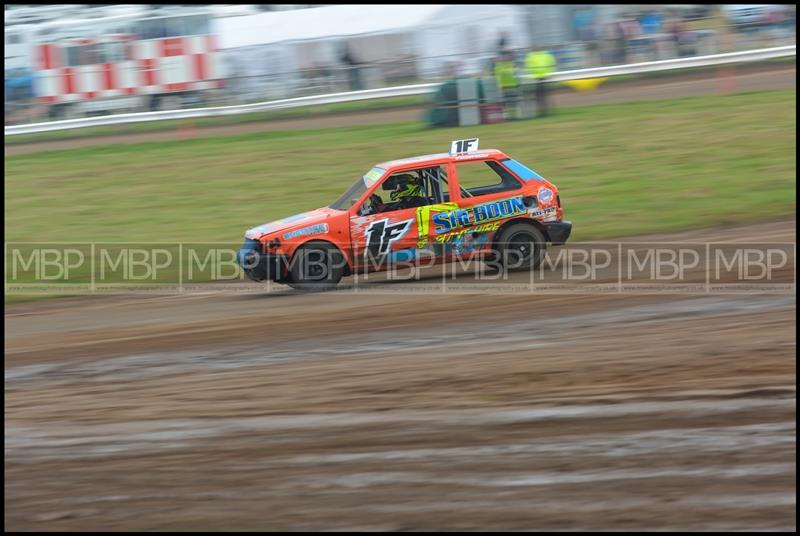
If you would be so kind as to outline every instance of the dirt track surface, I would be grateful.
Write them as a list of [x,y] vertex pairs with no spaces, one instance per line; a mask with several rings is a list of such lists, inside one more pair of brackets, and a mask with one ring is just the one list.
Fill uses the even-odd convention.
[[[519,295],[461,292],[453,295],[416,292],[412,281],[400,291],[300,295],[282,288],[242,296],[219,291],[188,295],[55,300],[7,307],[5,319],[5,522],[7,530],[637,530],[794,530],[796,523],[796,292],[760,294],[625,294]],[[742,241],[767,236],[773,241],[795,242],[794,221],[649,238],[667,241]],[[777,276],[793,283],[793,264]]]
[[[585,106],[599,104],[717,94],[721,92],[767,90],[796,88],[796,63],[786,64],[746,64],[733,67],[723,67],[714,73],[696,72],[671,76],[664,78],[634,80],[615,84],[601,85],[595,92],[577,92],[563,87],[553,95],[554,108]],[[138,143],[182,139],[188,136],[199,137],[209,137],[265,131],[286,130],[296,130],[357,125],[373,125],[422,120],[424,107],[402,109],[323,115],[306,118],[275,120],[179,131],[169,131],[88,138],[67,139],[5,146],[5,155],[27,154],[44,150],[67,149],[121,143]]]

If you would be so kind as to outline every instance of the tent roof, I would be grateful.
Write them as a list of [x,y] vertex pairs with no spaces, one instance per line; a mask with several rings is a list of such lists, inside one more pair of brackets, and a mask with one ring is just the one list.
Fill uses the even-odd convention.
[[435,16],[452,5],[337,5],[331,6],[285,11],[267,12],[249,16],[229,17],[217,20],[217,32],[220,36],[220,44],[223,49],[288,41],[298,41],[359,35],[394,33],[420,26],[433,20]]

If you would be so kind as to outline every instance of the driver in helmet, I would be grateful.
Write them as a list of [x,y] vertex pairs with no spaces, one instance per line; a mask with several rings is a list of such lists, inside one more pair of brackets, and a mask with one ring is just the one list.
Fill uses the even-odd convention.
[[391,200],[397,202],[396,208],[405,208],[422,206],[426,204],[423,192],[423,180],[416,176],[411,174],[403,174],[397,176],[395,189],[391,191],[390,196]]
[[374,194],[370,196],[370,214],[378,213],[393,210],[423,206],[427,204],[426,198],[424,196],[424,184],[422,179],[412,174],[401,174],[393,177],[395,186],[390,193],[391,203],[384,203],[380,196]]

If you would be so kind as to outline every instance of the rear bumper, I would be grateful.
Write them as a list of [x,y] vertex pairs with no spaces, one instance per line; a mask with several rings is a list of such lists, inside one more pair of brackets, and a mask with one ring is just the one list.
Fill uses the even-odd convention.
[[571,234],[572,224],[570,221],[562,221],[560,222],[555,222],[545,223],[544,225],[548,235],[549,241],[556,246],[565,244]]
[[288,259],[287,255],[262,253],[249,244],[247,244],[238,251],[237,260],[245,273],[251,280],[259,282],[269,279],[277,281],[282,279],[286,272],[288,264]]

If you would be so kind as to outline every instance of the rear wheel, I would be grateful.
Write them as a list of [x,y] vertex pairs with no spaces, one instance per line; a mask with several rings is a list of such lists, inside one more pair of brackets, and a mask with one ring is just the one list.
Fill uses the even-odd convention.
[[531,270],[539,266],[544,257],[546,250],[546,241],[544,235],[539,229],[532,225],[524,223],[515,223],[504,229],[495,243],[496,258],[505,270],[512,272]]
[[289,276],[285,282],[293,288],[306,291],[319,291],[330,290],[336,287],[344,275],[346,266],[344,257],[339,249],[331,244],[323,242],[314,242],[303,245],[299,248],[293,257],[289,267]]

